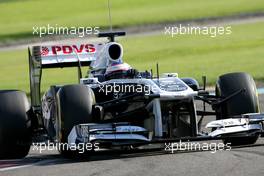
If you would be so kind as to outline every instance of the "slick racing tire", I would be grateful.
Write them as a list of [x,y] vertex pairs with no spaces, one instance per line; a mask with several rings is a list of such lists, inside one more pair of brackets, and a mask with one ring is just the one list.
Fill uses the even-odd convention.
[[[68,143],[68,136],[75,125],[86,123],[93,123],[92,114],[92,109],[95,102],[94,94],[92,90],[88,87],[83,85],[66,85],[61,88],[58,93],[56,98],[57,100],[57,110],[58,116],[56,121],[57,127],[56,131],[59,145]],[[74,157],[79,152],[77,151],[69,150],[69,148],[60,147],[59,150],[62,155],[66,157]]]
[[30,105],[28,101],[25,93],[21,91],[11,90],[4,90],[0,92],[0,159],[15,159],[24,158],[28,154],[31,144],[31,123],[27,113],[30,109]]
[[[259,105],[258,96],[255,83],[252,77],[246,73],[241,72],[237,73],[231,73],[220,76],[217,82],[216,87],[216,96],[226,97],[242,89],[244,91],[236,95],[224,103],[219,106],[216,110],[217,114],[217,120],[228,118],[231,116],[241,115],[247,113],[259,113]],[[231,145],[242,145],[253,144],[258,140],[259,135],[255,134],[254,135],[229,138],[225,139],[223,143],[231,143]]]

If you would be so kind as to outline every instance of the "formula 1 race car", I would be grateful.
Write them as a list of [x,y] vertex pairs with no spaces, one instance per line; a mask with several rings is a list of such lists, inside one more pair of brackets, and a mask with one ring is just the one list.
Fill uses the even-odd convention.
[[[201,89],[196,80],[191,78],[179,78],[177,73],[171,73],[159,74],[158,67],[156,76],[150,71],[140,72],[122,61],[123,49],[121,45],[115,41],[115,37],[126,34],[122,32],[110,32],[108,33],[100,33],[98,37],[108,37],[109,41],[105,43],[70,45],[36,46],[29,48],[30,92],[31,103],[30,104],[25,93],[17,90],[0,90],[0,158],[21,158],[27,156],[33,140],[48,140],[58,144],[67,144],[63,147],[59,147],[59,151],[66,156],[75,154],[77,148],[72,147],[81,144],[91,144],[92,149],[130,146],[135,147],[156,143],[187,141],[216,140],[222,140],[233,145],[254,144],[263,132],[264,115],[260,114],[258,96],[254,81],[248,73],[230,73],[220,76],[216,82],[215,93],[210,92],[205,90],[205,80]],[[48,91],[41,97],[41,81],[42,69],[51,68],[61,68],[63,67],[77,67],[80,82],[76,84],[64,85],[52,85]],[[206,125],[210,132],[202,132],[202,122],[205,116],[211,116],[216,117]],[[87,77],[82,77],[82,66],[91,66]],[[197,110],[197,105],[201,101],[202,110]],[[206,109],[205,103],[211,106],[210,110]]]

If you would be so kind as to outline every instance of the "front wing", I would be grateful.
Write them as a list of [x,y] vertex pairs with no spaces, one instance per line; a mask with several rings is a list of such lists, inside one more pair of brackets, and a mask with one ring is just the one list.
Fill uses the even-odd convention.
[[74,126],[70,133],[68,137],[68,144],[87,143],[94,143],[96,142],[100,144],[109,144],[113,146],[138,145],[136,144],[141,145],[155,143],[171,142],[188,141],[216,140],[234,136],[238,137],[242,137],[245,135],[260,134],[264,133],[262,123],[264,120],[264,114],[253,113],[251,114],[244,114],[237,118],[231,118],[209,122],[206,126],[206,128],[215,128],[215,130],[208,134],[197,135],[197,137],[168,138],[170,139],[156,138],[152,131],[150,132],[144,128],[139,126],[132,125],[129,123],[117,123],[97,124],[95,123],[81,124]]

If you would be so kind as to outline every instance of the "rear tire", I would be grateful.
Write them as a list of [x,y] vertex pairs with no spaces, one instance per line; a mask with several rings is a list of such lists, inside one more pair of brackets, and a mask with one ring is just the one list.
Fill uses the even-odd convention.
[[31,144],[31,122],[27,114],[30,109],[30,105],[28,101],[25,93],[21,91],[9,90],[0,91],[0,149],[1,147],[0,154],[0,159],[15,159],[24,158],[28,154]]
[[[95,103],[94,93],[93,93],[92,89],[86,86],[82,85],[66,85],[68,86],[63,86],[59,91],[56,98],[57,98],[57,108],[58,106],[57,113],[58,111],[57,126],[56,130],[57,132],[57,138],[60,143],[66,144],[68,141],[68,136],[74,126],[79,124],[86,123],[91,123],[93,122],[92,115],[92,108]],[[59,150],[61,154],[65,156],[66,157],[71,157],[75,156],[78,152],[60,148]]]
[[[259,113],[259,104],[257,92],[255,83],[253,79],[249,74],[245,73],[231,73],[220,76],[216,85],[216,95],[219,96],[226,97],[242,89],[246,90],[245,91],[235,96],[226,102],[221,105],[216,111],[218,115],[217,116],[217,120],[228,118],[231,116],[239,115],[247,113]],[[242,145],[253,144],[258,140],[258,135],[251,136],[240,137],[230,138],[224,139],[224,143],[231,143],[231,145]]]

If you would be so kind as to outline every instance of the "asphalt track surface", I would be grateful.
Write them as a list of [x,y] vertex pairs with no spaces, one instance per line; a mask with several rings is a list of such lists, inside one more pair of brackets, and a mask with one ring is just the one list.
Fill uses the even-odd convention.
[[[110,176],[133,175],[137,176],[141,175],[148,176],[179,175],[210,176],[226,175],[239,176],[264,176],[264,139],[260,138],[255,145],[234,147],[230,151],[224,150],[218,150],[212,147],[212,151],[195,150],[175,151],[172,155],[172,152],[159,149],[154,148],[133,150],[111,150],[100,151],[88,157],[84,156],[74,160],[62,158],[56,150],[50,151],[39,151],[31,149],[30,153],[25,159],[17,160],[0,160],[0,176],[56,176],[60,175],[67,176],[74,176],[78,175],[83,176],[99,176],[103,175]],[[264,112],[264,93],[259,96],[262,112]],[[218,143],[222,141],[207,141],[207,144],[214,142]]]

